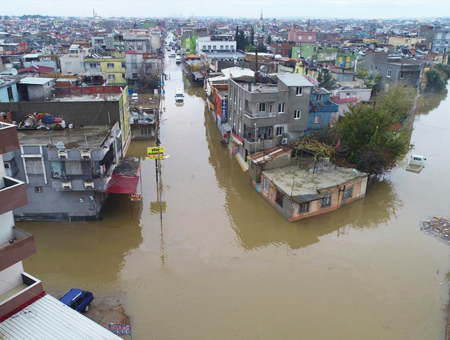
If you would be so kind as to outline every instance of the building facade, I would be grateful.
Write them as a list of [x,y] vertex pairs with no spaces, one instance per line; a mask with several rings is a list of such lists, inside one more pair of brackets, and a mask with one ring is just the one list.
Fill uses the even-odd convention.
[[246,77],[229,80],[228,97],[228,121],[232,130],[231,149],[239,152],[242,158],[246,160],[248,155],[281,144],[286,144],[304,134],[307,129],[310,96],[312,85],[306,78],[299,74],[280,74],[272,78],[267,77],[257,81],[253,78]]

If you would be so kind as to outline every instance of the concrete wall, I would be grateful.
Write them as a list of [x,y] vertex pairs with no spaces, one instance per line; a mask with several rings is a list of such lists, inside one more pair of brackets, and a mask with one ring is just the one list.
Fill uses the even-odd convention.
[[35,112],[39,113],[41,112],[50,114],[64,119],[68,124],[72,122],[75,126],[84,125],[88,126],[94,123],[93,125],[110,125],[120,120],[118,101],[105,101],[65,102],[47,101],[45,102],[28,102],[6,103],[0,103],[0,111],[7,111],[12,110],[12,119],[18,122],[22,121],[25,115],[30,114]]
[[0,295],[1,295],[22,284],[22,278],[21,274],[23,271],[23,266],[21,261],[17,263],[0,272]]

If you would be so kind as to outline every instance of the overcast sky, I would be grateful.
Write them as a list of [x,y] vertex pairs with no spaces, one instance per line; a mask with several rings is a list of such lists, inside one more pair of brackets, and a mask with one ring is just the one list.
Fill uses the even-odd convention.
[[187,17],[222,16],[240,18],[259,18],[262,12],[265,19],[289,17],[314,18],[357,18],[361,19],[388,18],[437,18],[450,15],[450,1],[401,1],[349,0],[345,1],[337,0],[324,1],[312,0],[305,1],[301,0],[280,1],[258,0],[227,1],[217,0],[193,1],[120,0],[92,0],[88,1],[58,0],[51,1],[35,0],[24,1],[20,0],[0,0],[1,9],[0,15],[12,15],[35,14],[54,16],[77,16],[92,17],[93,8],[100,17],[118,17],[122,16],[131,17]]

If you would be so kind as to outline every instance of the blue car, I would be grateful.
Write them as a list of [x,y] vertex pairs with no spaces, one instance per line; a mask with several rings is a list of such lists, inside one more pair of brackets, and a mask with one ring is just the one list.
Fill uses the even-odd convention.
[[88,311],[90,307],[90,303],[93,301],[94,297],[92,292],[82,290],[73,288],[68,292],[62,296],[59,300],[68,306],[77,311],[83,313]]

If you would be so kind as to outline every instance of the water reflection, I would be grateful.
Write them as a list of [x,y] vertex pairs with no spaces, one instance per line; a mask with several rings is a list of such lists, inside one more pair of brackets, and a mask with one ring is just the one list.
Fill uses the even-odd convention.
[[230,219],[230,223],[236,234],[240,244],[245,250],[253,250],[274,244],[287,245],[292,249],[298,249],[319,242],[320,237],[335,232],[339,235],[346,232],[348,228],[375,228],[388,222],[392,217],[396,217],[396,210],[402,207],[402,203],[388,179],[373,179],[370,185],[366,197],[330,213],[291,223],[286,220],[248,184],[247,174],[243,173],[236,161],[232,160],[227,148],[220,145],[219,141],[221,138],[211,114],[206,109],[205,118],[205,125],[210,155],[210,163],[213,167],[220,187],[226,192],[226,202],[225,207]]
[[415,112],[416,116],[423,115],[427,115],[432,111],[439,107],[442,101],[446,99],[447,98],[448,90],[446,89],[436,94],[432,93],[422,93],[418,99],[416,108]]
[[78,286],[90,290],[101,292],[116,287],[124,262],[125,257],[142,243],[140,220],[143,206],[141,202],[130,202],[128,195],[110,195],[107,200],[102,215],[104,221],[74,222],[63,223],[57,222],[48,223],[42,222],[17,223],[18,227],[34,234],[37,248],[37,253],[24,261],[25,270],[31,274],[38,273],[38,277],[42,280],[46,289],[51,292],[59,293],[63,290]]

